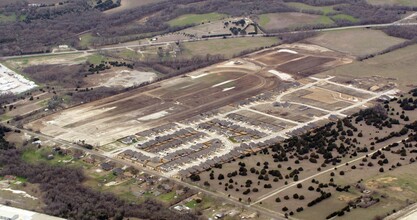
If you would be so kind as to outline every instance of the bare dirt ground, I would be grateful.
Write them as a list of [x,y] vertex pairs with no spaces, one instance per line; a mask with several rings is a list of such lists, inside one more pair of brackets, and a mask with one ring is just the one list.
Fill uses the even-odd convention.
[[[245,61],[235,66],[228,61],[225,63],[216,65],[191,73],[184,77],[178,77],[142,88],[60,112],[30,123],[28,127],[34,130],[70,141],[83,140],[96,145],[102,145],[145,129],[169,121],[175,121],[187,118],[200,113],[208,111],[257,94],[263,91],[271,89],[279,83],[275,77],[268,79],[261,74],[256,73],[261,68],[252,63]],[[167,111],[158,118],[153,117],[149,120],[138,120],[159,111]],[[231,86],[223,83],[229,80],[236,84],[233,90],[224,91],[225,86]]]
[[250,59],[262,65],[267,66],[273,70],[290,75],[296,79],[300,79],[324,71],[329,70],[341,65],[347,64],[352,62],[351,58],[342,54],[327,49],[320,46],[304,44],[297,44],[285,45],[266,50],[250,55]]
[[87,87],[99,86],[110,87],[121,87],[126,88],[141,84],[141,83],[148,82],[155,80],[158,75],[152,72],[144,72],[136,70],[132,70],[127,68],[112,68],[111,70],[103,72],[99,74],[95,74],[91,75],[83,80],[88,84]]

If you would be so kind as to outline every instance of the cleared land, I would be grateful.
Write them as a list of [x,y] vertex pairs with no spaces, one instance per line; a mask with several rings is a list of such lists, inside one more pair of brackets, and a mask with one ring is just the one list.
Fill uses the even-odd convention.
[[331,13],[338,12],[333,9],[334,6],[312,6],[307,4],[296,2],[288,2],[287,5],[298,9],[305,10],[313,10],[320,11],[326,14]]
[[121,0],[121,6],[103,12],[108,14],[115,13],[122,12],[122,11],[131,9],[149,4],[164,1],[162,0]]
[[298,79],[318,73],[330,68],[334,68],[336,66],[352,62],[350,59],[340,54],[319,46],[313,46],[305,44],[293,44],[291,45],[284,45],[271,49],[260,52],[250,56],[251,59],[271,68],[272,72],[277,71],[284,74],[290,74],[293,78]]
[[377,52],[387,48],[405,41],[404,39],[397,38],[386,35],[384,32],[378,30],[364,29],[354,29],[350,30],[333,31],[322,33],[315,37],[308,39],[309,42],[315,44],[334,50],[350,54],[355,56],[364,55]]
[[[233,33],[229,30],[232,28],[237,28],[244,29],[246,33],[250,33],[255,32],[254,26],[248,24],[254,23],[250,19],[243,17],[236,17],[234,18],[229,18],[221,19],[203,23],[180,31],[175,33],[190,37],[198,37],[214,35],[231,34]],[[235,23],[243,19],[245,22],[244,26]],[[261,31],[257,29],[258,33]]]
[[396,5],[413,6],[417,6],[417,2],[414,0],[367,0],[368,3],[376,5],[382,5],[386,4],[391,5],[396,4]]
[[169,21],[168,24],[172,26],[182,26],[196,24],[200,24],[217,20],[223,19],[227,15],[216,13],[209,13],[205,14],[186,14]]
[[203,41],[183,43],[184,49],[183,55],[187,56],[191,56],[209,54],[222,54],[226,57],[231,57],[238,54],[243,51],[248,50],[252,50],[261,48],[271,46],[280,42],[277,38],[273,37],[253,38],[247,37],[249,38],[225,39],[218,39],[207,41]]
[[279,29],[288,28],[292,28],[315,24],[331,24],[334,22],[330,18],[326,16],[314,15],[302,13],[289,12],[291,13],[279,13],[263,14],[259,16],[259,20],[258,22],[261,27],[268,31],[271,31]]
[[400,88],[405,89],[409,86],[417,86],[417,77],[415,77],[416,72],[417,54],[417,45],[413,45],[382,55],[360,62],[354,62],[348,65],[339,67],[325,72],[322,75],[344,76],[349,77],[354,79],[366,77],[377,76],[388,78],[392,82],[398,84]]
[[[54,114],[29,124],[28,126],[43,133],[59,137],[73,142],[75,137],[97,145],[105,144],[147,128],[152,127],[171,120],[181,120],[217,107],[223,106],[235,101],[255,95],[262,91],[270,89],[277,85],[278,81],[273,77],[268,79],[264,76],[255,73],[261,68],[247,61],[240,65],[227,64],[231,61],[225,64],[219,64],[191,73],[191,76],[201,76],[199,77],[178,77],[139,89],[104,99]],[[236,81],[233,90],[229,91],[219,85],[229,80]]]

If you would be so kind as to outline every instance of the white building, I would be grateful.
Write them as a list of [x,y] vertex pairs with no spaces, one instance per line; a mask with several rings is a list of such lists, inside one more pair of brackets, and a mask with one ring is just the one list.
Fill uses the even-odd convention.
[[60,218],[43,214],[25,210],[8,206],[2,205],[0,205],[0,220],[62,220],[64,219]]

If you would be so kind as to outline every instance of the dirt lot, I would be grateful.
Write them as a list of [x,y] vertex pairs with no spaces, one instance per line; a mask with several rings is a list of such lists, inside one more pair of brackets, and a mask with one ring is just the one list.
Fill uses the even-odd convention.
[[278,71],[282,73],[290,74],[294,79],[300,79],[338,66],[352,62],[351,58],[348,57],[320,46],[304,44],[293,44],[289,45],[282,45],[247,56],[252,60],[261,64],[269,67],[274,71]]
[[282,98],[283,101],[293,102],[307,104],[319,108],[327,110],[337,110],[351,105],[353,99],[359,100],[355,97],[351,97],[347,96],[345,99],[340,93],[324,90],[316,87],[314,88],[310,88],[305,90],[301,90],[288,95]]
[[[153,84],[149,86],[70,109],[54,114],[28,124],[28,128],[74,142],[74,138],[84,140],[95,145],[102,145],[168,121],[175,121],[188,118],[199,113],[214,109],[257,94],[263,91],[271,89],[277,85],[278,81],[275,77],[267,79],[261,74],[254,75],[260,68],[254,64],[243,60],[241,65],[235,65],[232,60],[191,73],[187,76],[179,77]],[[145,119],[147,115],[154,115],[148,120],[140,120],[140,118]],[[155,118],[154,114],[160,112],[159,116]],[[232,69],[234,73],[230,74]],[[202,97],[197,99],[194,97]]]
[[334,50],[349,54],[354,56],[358,56],[363,55],[374,53],[382,50],[394,45],[404,42],[406,40],[402,39],[393,37],[387,35],[383,32],[378,30],[366,29],[353,29],[351,30],[346,30],[326,32],[314,37],[307,40],[308,42],[322,46]]
[[290,120],[298,122],[306,122],[311,120],[315,117],[319,117],[324,115],[327,113],[316,109],[308,108],[304,106],[295,104],[291,104],[287,107],[283,107],[283,106],[276,107],[271,104],[261,104],[253,107],[251,108],[274,116],[281,117],[283,117]]
[[83,80],[87,83],[87,87],[101,86],[110,87],[121,87],[126,88],[141,84],[141,83],[156,80],[157,74],[150,72],[145,72],[136,70],[132,70],[127,68],[112,68],[111,70],[103,72],[99,74],[95,74],[91,75]]
[[305,77],[317,73],[321,72],[326,69],[327,66],[331,66],[329,63],[336,60],[332,58],[316,57],[306,57],[301,59],[294,61],[289,62],[279,66],[277,69],[278,70],[283,72],[292,74],[298,76]]
[[366,77],[378,76],[390,79],[389,81],[398,85],[400,89],[409,90],[409,86],[413,87],[417,85],[417,79],[415,76],[415,68],[417,60],[417,45],[414,45],[401,49],[360,62],[354,62],[348,65],[338,67],[332,70],[326,71],[319,75],[325,76],[329,75],[338,76],[344,76],[353,79],[358,79]]

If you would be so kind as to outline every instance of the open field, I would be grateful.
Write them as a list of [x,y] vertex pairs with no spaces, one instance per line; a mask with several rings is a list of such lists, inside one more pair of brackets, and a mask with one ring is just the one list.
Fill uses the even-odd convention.
[[207,54],[221,54],[228,58],[238,54],[243,51],[248,50],[252,50],[258,48],[267,47],[279,43],[278,39],[274,37],[253,38],[247,37],[249,38],[225,39],[217,39],[213,40],[183,43],[184,47],[183,55],[188,56],[200,55]]
[[268,31],[271,31],[279,29],[300,27],[305,25],[320,24],[332,24],[333,22],[329,17],[325,16],[307,14],[290,12],[291,13],[283,13],[263,14],[259,16],[259,20],[258,22],[261,27]]
[[206,14],[186,14],[169,21],[168,24],[171,26],[183,26],[195,24],[200,24],[208,22],[210,23],[210,22],[223,19],[227,15],[216,13],[210,13]]
[[121,0],[121,6],[105,11],[104,13],[109,14],[121,12],[125,10],[127,10],[142,6],[153,3],[161,2],[163,0]]
[[[159,124],[164,121],[179,120],[232,102],[238,98],[248,97],[269,88],[277,83],[275,80],[266,80],[262,75],[253,75],[260,69],[256,65],[246,62],[240,66],[223,64],[209,67],[193,73],[188,77],[178,77],[129,92],[58,113],[34,122],[28,126],[33,129],[71,141],[75,141],[73,137],[98,145],[102,145],[139,131]],[[240,82],[234,86],[233,91],[228,91],[217,85],[228,80]],[[194,99],[200,97],[204,94],[204,99]],[[147,115],[152,115],[149,119],[145,119]],[[203,75],[194,79],[190,76],[198,76]],[[157,116],[155,112],[160,112]]]
[[375,5],[385,5],[383,4],[392,5],[396,5],[413,6],[417,6],[417,2],[413,0],[367,0],[368,3]]
[[101,55],[81,53],[83,54],[69,54],[59,55],[43,56],[26,58],[22,58],[12,59],[5,61],[5,64],[14,70],[21,71],[27,67],[31,66],[40,65],[73,65],[80,64],[88,60],[92,63],[97,64],[102,61],[97,58]]
[[[216,35],[233,34],[230,30],[232,28],[238,28],[246,30],[244,34],[252,33],[259,33],[259,30],[256,32],[254,28],[251,24],[253,23],[251,19],[244,17],[235,17],[231,18],[225,17],[227,18],[214,20],[209,22],[204,22],[198,25],[176,32],[178,34],[182,34],[188,36],[200,38],[204,36]],[[243,19],[245,21],[244,25],[239,24],[235,23]]]
[[393,37],[387,35],[383,32],[378,30],[364,29],[354,29],[352,30],[348,30],[334,31],[323,33],[315,37],[307,39],[307,41],[313,44],[316,44],[327,48],[356,56],[364,55],[374,53],[385,49],[391,46],[404,42],[406,40],[402,39]]
[[296,2],[288,2],[287,5],[301,10],[311,10],[320,11],[326,14],[331,13],[338,12],[333,9],[334,6],[312,6],[307,4]]
[[339,67],[325,72],[322,75],[344,76],[356,79],[365,77],[378,76],[386,78],[390,81],[399,85],[400,88],[405,89],[409,86],[417,86],[417,79],[415,76],[415,65],[417,61],[417,45],[413,45],[401,49],[360,62],[354,62],[348,65]]

